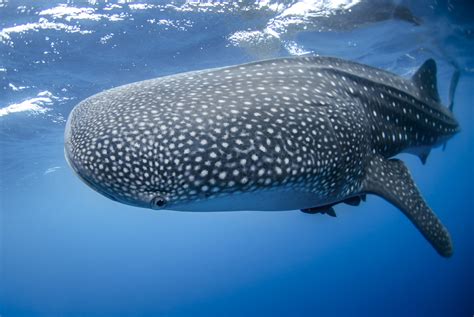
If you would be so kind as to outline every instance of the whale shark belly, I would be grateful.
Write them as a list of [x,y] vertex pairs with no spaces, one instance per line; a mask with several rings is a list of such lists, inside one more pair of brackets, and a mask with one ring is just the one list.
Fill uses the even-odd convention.
[[328,203],[313,193],[301,190],[277,188],[268,190],[260,190],[242,193],[234,193],[219,197],[215,197],[210,199],[198,200],[181,205],[173,206],[173,210],[182,211],[241,211],[245,210],[262,211],[275,211],[296,210],[318,206]]

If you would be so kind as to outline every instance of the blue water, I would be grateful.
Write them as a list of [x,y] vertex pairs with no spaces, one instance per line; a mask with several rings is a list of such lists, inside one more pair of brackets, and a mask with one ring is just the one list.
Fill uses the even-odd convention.
[[[364,1],[368,5],[361,15],[351,15],[350,1],[338,1],[350,7],[335,9],[331,1],[260,1],[188,3],[184,1],[147,3],[141,2],[116,3],[97,1],[43,1],[4,1],[0,2],[0,195],[1,279],[0,316],[407,316],[472,316],[474,312],[474,192],[473,188],[474,136],[473,114],[474,86],[474,23],[469,2],[421,1],[404,3],[420,21],[420,25],[388,17],[375,22],[371,19],[383,5],[378,1]],[[97,194],[72,174],[63,157],[63,132],[67,115],[80,100],[108,88],[131,82],[184,71],[235,64],[265,58],[306,53],[337,56],[380,67],[408,77],[426,58],[433,57],[437,60],[440,95],[446,104],[450,77],[456,64],[462,74],[456,94],[454,111],[463,130],[449,142],[445,151],[435,149],[424,167],[415,156],[402,155],[426,199],[451,232],[455,247],[454,256],[448,259],[440,257],[397,209],[381,199],[372,196],[359,207],[336,206],[337,218],[293,212],[182,213],[167,211],[154,211],[122,205]]]

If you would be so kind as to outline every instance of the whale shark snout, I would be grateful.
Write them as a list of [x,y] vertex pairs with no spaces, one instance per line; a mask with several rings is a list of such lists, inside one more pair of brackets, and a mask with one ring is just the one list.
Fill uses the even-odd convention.
[[[103,100],[97,101],[96,97],[92,96],[77,105],[70,114],[65,129],[65,157],[68,164],[78,177],[85,183],[99,193],[115,201],[134,206],[149,208],[155,208],[156,194],[153,189],[150,172],[154,166],[146,167],[142,166],[143,154],[139,144],[135,141],[131,142],[130,138],[127,133],[122,134],[119,130],[111,129],[98,121],[108,118],[115,122],[107,112],[108,105],[99,111],[96,106],[97,102],[103,105]],[[94,115],[95,111],[105,112],[103,116]],[[133,171],[138,172],[134,166],[140,164],[140,171],[134,175]],[[135,177],[136,181],[132,182]]]

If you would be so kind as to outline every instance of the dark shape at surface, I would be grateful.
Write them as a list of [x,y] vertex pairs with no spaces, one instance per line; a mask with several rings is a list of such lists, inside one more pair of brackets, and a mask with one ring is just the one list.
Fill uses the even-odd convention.
[[408,7],[401,5],[397,5],[394,9],[393,13],[393,17],[397,19],[411,23],[417,26],[421,25],[423,23],[422,22],[421,18],[415,16]]

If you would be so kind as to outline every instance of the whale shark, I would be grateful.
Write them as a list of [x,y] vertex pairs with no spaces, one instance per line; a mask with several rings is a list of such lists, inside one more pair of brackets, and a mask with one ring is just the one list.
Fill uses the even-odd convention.
[[306,213],[320,213],[335,216],[334,206],[340,203],[359,205],[369,194],[380,196],[403,212],[441,256],[449,257],[454,250],[447,230],[422,197],[405,164],[394,156],[403,152],[415,154],[425,163],[431,149],[442,145],[460,130],[451,109],[442,105],[437,89],[436,62],[430,58],[408,79],[386,71],[351,61],[330,57],[306,56],[273,59],[226,67],[187,72],[133,83],[101,92],[82,101],[70,112],[65,129],[65,157],[71,168],[87,185],[110,199],[133,206],[182,211],[227,211],[250,210],[261,211],[300,210]]

